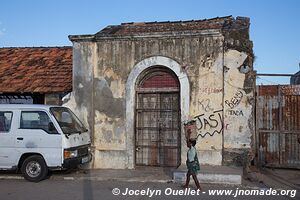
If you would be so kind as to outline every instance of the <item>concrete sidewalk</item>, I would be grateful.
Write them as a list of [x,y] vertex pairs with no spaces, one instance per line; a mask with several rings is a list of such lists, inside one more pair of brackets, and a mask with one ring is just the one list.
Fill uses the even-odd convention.
[[[85,170],[83,169],[74,171],[70,173],[62,172],[53,172],[49,179],[58,180],[94,180],[98,181],[113,180],[117,181],[138,182],[163,182],[161,183],[170,182],[185,182],[186,166],[182,166],[177,169],[173,168],[153,167],[136,167],[136,169],[101,169]],[[201,173],[199,174],[199,178],[200,182],[205,183],[233,184],[241,184],[242,174],[242,170],[239,168],[234,168],[222,166],[201,166]],[[0,172],[0,179],[23,179],[22,174],[17,174],[6,172]]]
[[138,167],[135,169],[102,169],[82,170],[78,170],[75,172],[68,174],[62,174],[57,172],[53,175],[56,179],[58,178],[62,178],[65,180],[92,180],[101,181],[108,180],[134,182],[172,182],[172,173],[175,169],[171,168],[151,167]]
[[[242,184],[243,170],[243,169],[238,167],[224,166],[217,166],[201,165],[200,168],[201,168],[200,172],[197,176],[201,183],[205,183],[224,184],[231,184],[238,185]],[[183,183],[185,182],[187,169],[186,166],[182,165],[177,169],[175,170],[173,178],[174,181]]]

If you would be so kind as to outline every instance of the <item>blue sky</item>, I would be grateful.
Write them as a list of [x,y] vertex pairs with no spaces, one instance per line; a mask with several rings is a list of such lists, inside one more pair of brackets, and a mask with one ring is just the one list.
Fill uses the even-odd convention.
[[[299,70],[300,54],[300,1],[296,0],[250,0],[214,0],[212,1],[194,0],[113,0],[109,1],[93,0],[0,0],[0,47],[13,47],[54,46],[68,46],[72,45],[67,36],[81,34],[94,34],[106,26],[113,24],[119,24],[123,22],[159,21],[194,20],[232,15],[233,16],[249,16],[251,21],[250,36],[254,44],[254,51],[256,58],[254,65],[255,70],[259,73],[294,73]],[[258,83],[284,83],[287,79],[264,77],[258,80]]]

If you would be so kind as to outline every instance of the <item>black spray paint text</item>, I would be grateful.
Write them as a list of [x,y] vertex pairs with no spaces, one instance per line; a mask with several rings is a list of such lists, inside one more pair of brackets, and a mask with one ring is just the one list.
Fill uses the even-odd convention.
[[223,110],[216,110],[218,111],[214,111],[208,116],[204,114],[199,115],[195,117],[198,131],[200,131],[200,133],[197,137],[201,136],[202,138],[206,136],[207,134],[211,136],[212,136],[216,133],[218,133],[220,134],[223,129],[223,125],[222,114]]
[[239,105],[239,104],[241,101],[243,97],[243,93],[242,91],[238,91],[230,100],[226,100],[225,103],[227,105],[232,109],[238,105]]

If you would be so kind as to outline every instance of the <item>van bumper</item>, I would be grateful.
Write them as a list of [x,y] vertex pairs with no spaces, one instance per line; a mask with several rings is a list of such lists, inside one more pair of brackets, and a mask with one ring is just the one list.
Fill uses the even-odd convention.
[[89,164],[87,163],[91,162],[92,158],[92,154],[90,152],[88,155],[72,158],[64,159],[64,161],[62,167],[67,169],[76,168],[77,168],[78,165],[83,164]]

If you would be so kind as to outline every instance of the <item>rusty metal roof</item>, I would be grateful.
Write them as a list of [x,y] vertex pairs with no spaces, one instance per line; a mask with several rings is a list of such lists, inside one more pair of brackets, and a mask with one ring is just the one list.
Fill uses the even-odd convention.
[[0,48],[0,93],[49,93],[70,92],[72,89],[72,47],[26,47],[22,48]]

